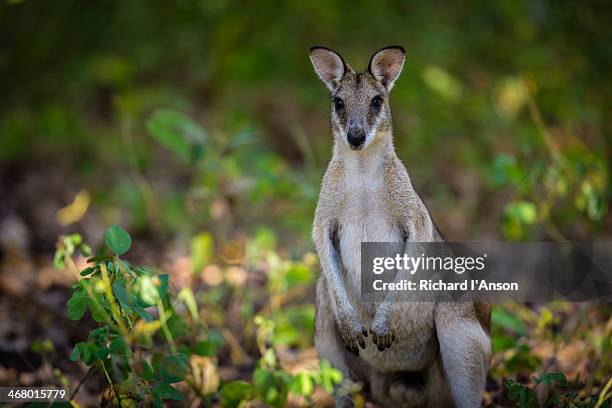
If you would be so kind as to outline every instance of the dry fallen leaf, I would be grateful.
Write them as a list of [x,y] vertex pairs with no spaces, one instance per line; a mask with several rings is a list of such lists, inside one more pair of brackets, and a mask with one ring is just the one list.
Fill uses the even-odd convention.
[[200,395],[207,395],[215,392],[218,390],[220,381],[217,367],[216,358],[207,357],[196,355],[191,355],[189,360],[190,368],[190,372],[187,377],[187,381],[191,383],[194,388],[197,389]]

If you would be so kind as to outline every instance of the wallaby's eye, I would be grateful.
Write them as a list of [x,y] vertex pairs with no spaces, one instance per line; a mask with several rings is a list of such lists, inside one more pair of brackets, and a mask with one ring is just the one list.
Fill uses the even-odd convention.
[[337,97],[335,99],[334,97],[333,103],[336,111],[339,112],[343,110],[344,108],[344,101],[341,99]]
[[380,110],[380,109],[382,105],[382,98],[379,96],[375,96],[371,101],[371,107],[376,111]]

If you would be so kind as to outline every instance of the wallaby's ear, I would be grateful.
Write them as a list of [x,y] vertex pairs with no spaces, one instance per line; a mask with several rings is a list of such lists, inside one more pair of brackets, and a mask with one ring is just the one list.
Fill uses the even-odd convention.
[[405,51],[403,47],[399,46],[390,46],[380,50],[373,55],[368,66],[368,72],[374,76],[376,80],[382,83],[388,91],[390,91],[395,81],[399,76],[402,70],[405,58]]
[[317,74],[329,89],[331,92],[335,91],[344,75],[346,71],[346,66],[341,56],[332,50],[324,47],[312,47],[309,53],[311,61]]

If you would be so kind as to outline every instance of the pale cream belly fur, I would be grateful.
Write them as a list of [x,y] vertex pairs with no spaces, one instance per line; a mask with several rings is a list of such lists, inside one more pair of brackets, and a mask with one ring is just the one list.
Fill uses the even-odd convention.
[[[391,326],[395,333],[396,339],[390,349],[380,352],[372,341],[366,341],[366,350],[359,349],[359,356],[380,372],[409,371],[417,371],[426,367],[434,361],[438,348],[433,320],[434,303],[404,302],[392,319]],[[386,213],[370,206],[361,206],[361,208],[345,212],[346,216],[339,220],[338,239],[344,282],[348,297],[362,324],[369,329],[379,304],[360,302],[361,284],[361,242],[402,242],[402,233],[389,222],[380,222],[388,217]],[[364,207],[368,208],[369,212],[363,211]]]

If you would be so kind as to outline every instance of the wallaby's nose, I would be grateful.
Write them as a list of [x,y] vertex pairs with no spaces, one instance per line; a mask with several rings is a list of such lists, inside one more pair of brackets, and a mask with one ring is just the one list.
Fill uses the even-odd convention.
[[356,149],[361,147],[365,141],[366,135],[362,127],[351,127],[348,132],[347,139],[352,148]]

